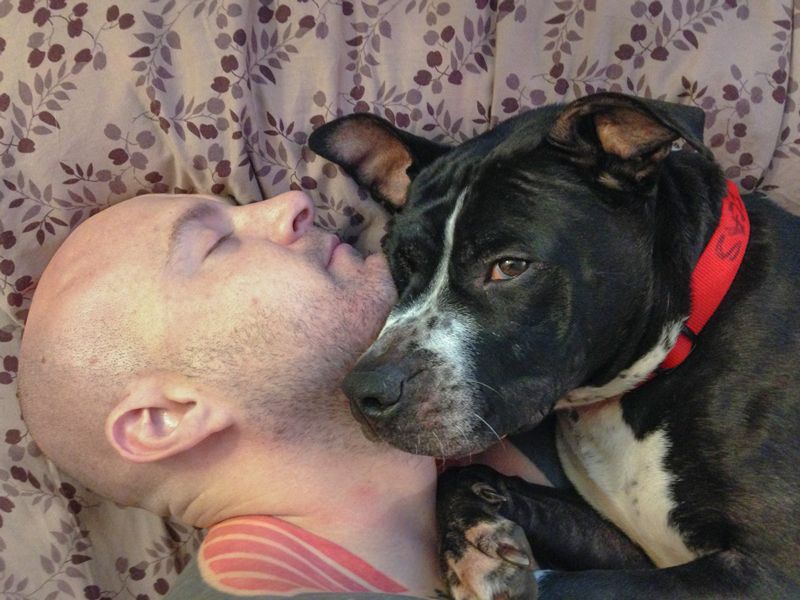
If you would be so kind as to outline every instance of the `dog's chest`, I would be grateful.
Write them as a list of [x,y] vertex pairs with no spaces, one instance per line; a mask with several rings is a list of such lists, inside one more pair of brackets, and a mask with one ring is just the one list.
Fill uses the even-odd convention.
[[671,492],[672,475],[663,466],[670,444],[663,431],[657,431],[638,441],[623,419],[619,402],[612,402],[599,408],[584,411],[576,422],[567,414],[560,414],[557,440],[558,452],[567,475],[585,499],[644,549],[657,566],[666,567],[684,563],[694,559],[698,556],[687,547],[678,531],[669,521],[669,513],[675,506]]

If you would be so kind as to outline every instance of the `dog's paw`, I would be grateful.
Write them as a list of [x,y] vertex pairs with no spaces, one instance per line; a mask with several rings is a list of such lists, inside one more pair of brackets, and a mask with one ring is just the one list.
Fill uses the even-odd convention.
[[500,516],[494,520],[477,524],[464,532],[465,546],[461,552],[445,551],[442,558],[447,570],[446,577],[452,597],[456,600],[532,600],[536,598],[536,581],[533,573],[534,561],[526,538],[519,526]]
[[498,514],[499,507],[505,502],[505,498],[487,483],[474,481],[467,485],[462,481],[457,493],[451,495],[452,505],[457,510],[444,525],[441,549],[441,564],[451,597],[455,600],[530,600],[536,599],[537,589],[534,571],[536,565],[524,531],[515,523]]

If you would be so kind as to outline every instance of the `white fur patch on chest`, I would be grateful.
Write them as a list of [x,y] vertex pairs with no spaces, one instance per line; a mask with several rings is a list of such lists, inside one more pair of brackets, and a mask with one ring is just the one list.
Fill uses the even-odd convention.
[[584,406],[609,398],[621,395],[631,390],[646,380],[666,357],[674,346],[681,331],[682,324],[685,318],[665,326],[657,344],[647,353],[630,366],[622,371],[613,379],[604,385],[599,387],[589,386],[578,388],[568,393],[566,397],[559,400],[556,407],[561,408]]
[[581,412],[579,420],[574,422],[567,413],[559,413],[557,443],[558,452],[567,475],[584,498],[595,508],[613,522],[643,549],[659,568],[686,563],[699,556],[687,547],[678,530],[669,521],[670,512],[675,506],[671,492],[672,474],[665,469],[664,462],[669,449],[669,441],[663,431],[655,431],[642,440],[637,440],[629,426],[623,421],[621,405],[616,401]]

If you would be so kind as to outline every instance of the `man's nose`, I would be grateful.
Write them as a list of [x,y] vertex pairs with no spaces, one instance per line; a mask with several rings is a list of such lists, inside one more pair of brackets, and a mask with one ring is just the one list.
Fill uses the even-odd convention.
[[260,202],[251,204],[247,208],[250,217],[248,221],[252,227],[257,228],[261,235],[266,235],[274,244],[289,245],[304,235],[313,225],[315,214],[315,207],[310,197],[302,191],[290,191]]

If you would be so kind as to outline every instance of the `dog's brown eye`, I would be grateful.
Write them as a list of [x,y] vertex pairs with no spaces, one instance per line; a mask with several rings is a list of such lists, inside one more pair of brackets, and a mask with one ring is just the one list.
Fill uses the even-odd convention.
[[517,277],[527,270],[531,262],[521,259],[507,258],[496,262],[491,271],[489,279],[493,281],[499,281],[511,279]]

